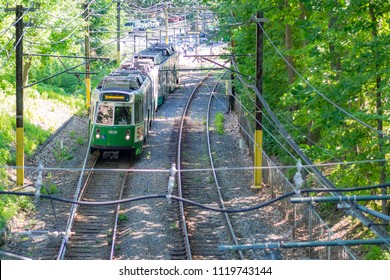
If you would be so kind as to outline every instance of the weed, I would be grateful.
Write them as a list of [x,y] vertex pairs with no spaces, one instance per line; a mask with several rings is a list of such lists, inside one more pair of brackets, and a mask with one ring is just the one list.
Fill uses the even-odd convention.
[[205,125],[207,124],[206,117],[207,116],[203,116],[202,124]]
[[128,217],[124,214],[120,213],[118,216],[119,223],[120,222],[127,221],[128,219]]
[[51,182],[47,183],[44,183],[42,189],[42,194],[51,194],[49,195],[58,194],[59,192],[59,190],[57,185]]
[[84,143],[84,139],[82,137],[78,137],[77,140],[77,142],[79,145],[83,145]]
[[173,230],[178,230],[179,229],[178,224],[177,222],[172,222],[169,226],[170,229]]
[[217,114],[216,112],[215,120],[215,124],[217,133],[221,135],[224,134],[224,114],[220,112],[218,112]]
[[59,162],[63,160],[63,159],[70,160],[74,158],[74,157],[69,151],[67,147],[60,148],[60,146],[58,149],[54,151],[54,156],[57,162]]

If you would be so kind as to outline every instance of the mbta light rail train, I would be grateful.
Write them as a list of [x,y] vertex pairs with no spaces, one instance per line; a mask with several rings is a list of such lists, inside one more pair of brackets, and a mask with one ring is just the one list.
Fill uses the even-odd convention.
[[175,47],[171,44],[157,44],[145,49],[134,55],[134,59],[135,63],[146,60],[152,61],[154,65],[158,70],[158,100],[157,105],[159,106],[163,104],[168,96],[175,88],[178,83],[178,53]]
[[120,68],[114,71],[104,78],[92,92],[91,99],[91,108],[89,120],[89,131],[91,139],[90,152],[102,150],[104,157],[117,158],[119,151],[132,151],[135,156],[140,155],[143,150],[143,145],[148,135],[158,107],[163,104],[168,94],[173,91],[177,83],[177,72],[178,62],[177,53],[173,46],[164,44],[154,46],[135,55],[132,61],[125,62]]

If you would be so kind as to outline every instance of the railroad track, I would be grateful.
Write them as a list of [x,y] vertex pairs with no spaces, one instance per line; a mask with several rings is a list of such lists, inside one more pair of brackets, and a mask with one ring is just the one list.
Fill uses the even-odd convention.
[[[70,229],[70,234],[64,238],[57,259],[91,260],[96,259],[113,259],[115,246],[117,221],[118,220],[119,206],[115,205],[94,206],[80,205],[73,211],[69,219],[67,228]],[[127,177],[128,173],[118,172],[112,171],[116,169],[125,169],[129,168],[129,160],[126,156],[122,156],[116,161],[104,160],[100,160],[98,155],[95,160],[91,168],[96,169],[87,172],[85,181],[79,193],[78,200],[83,201],[95,202],[104,201],[120,200]]]
[[[180,202],[178,206],[180,213],[179,225],[183,238],[183,242],[177,245],[172,254],[172,259],[243,259],[242,253],[232,253],[220,252],[217,248],[219,244],[232,242],[237,243],[236,237],[228,215],[218,212],[207,211],[191,205],[184,205]],[[192,169],[205,168],[213,161],[211,148],[209,146],[211,141],[207,141],[208,127],[205,122],[209,116],[211,100],[210,93],[214,92],[217,82],[212,89],[208,80],[213,77],[208,75],[201,81],[200,81],[192,93],[184,110],[178,134],[178,138],[177,165],[179,170],[184,169]],[[215,172],[194,172],[181,174],[179,171],[177,175],[178,187],[178,196],[196,201],[204,205],[217,208],[225,208]],[[204,150],[200,152],[199,148],[193,149],[194,147],[204,146]],[[212,162],[210,168],[214,168]]]

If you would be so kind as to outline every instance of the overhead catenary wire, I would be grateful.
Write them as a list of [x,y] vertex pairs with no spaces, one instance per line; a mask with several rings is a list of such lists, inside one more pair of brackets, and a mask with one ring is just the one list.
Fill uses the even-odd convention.
[[[290,144],[295,141],[288,141],[288,137],[285,136],[288,135],[288,134],[280,123],[275,122],[275,120],[273,117],[274,124],[270,121],[268,117],[267,118],[267,119],[279,132],[282,136],[289,144],[296,152],[301,151],[301,153],[297,153],[301,156],[303,155],[306,156],[301,150],[298,145],[296,144],[295,148]],[[263,124],[259,124],[263,127],[262,128],[269,132],[269,133],[289,154],[293,158],[298,162],[298,158],[297,158],[280,143],[275,137],[275,136],[266,129]],[[247,87],[250,87],[242,81],[242,76],[240,72],[238,70],[234,60],[233,59],[233,63],[234,69],[239,77],[240,81]],[[254,144],[257,145],[256,142],[249,133],[244,130],[245,132]],[[264,151],[258,145],[257,148],[261,149],[263,153],[267,158],[268,160],[272,161]],[[324,180],[325,176],[318,182],[324,186],[326,186]],[[305,162],[308,163],[313,164],[309,159],[307,156]],[[256,122],[258,122],[258,120],[248,111],[249,113]],[[286,179],[287,183],[291,184],[284,174],[281,175]],[[259,90],[254,86],[252,86],[254,90]],[[319,176],[318,174],[322,174],[321,172],[317,172],[316,175]],[[279,128],[282,127],[283,131]],[[285,131],[285,133],[281,132]],[[317,178],[314,179],[318,180]],[[247,110],[245,107],[244,108]]]
[[[324,226],[329,229],[327,230],[333,234],[333,230],[330,229],[326,223],[319,215],[316,211],[312,210],[313,212],[324,225]],[[282,172],[281,173],[279,169],[277,169],[280,173],[281,175],[291,187],[297,191],[292,185]],[[333,192],[342,192],[349,191],[348,189],[344,188],[335,188]],[[377,185],[377,188],[381,188],[389,184],[380,184],[382,185]],[[371,214],[377,217],[379,217],[381,216],[377,214],[379,213],[374,213],[372,210]],[[245,133],[247,133],[251,140],[254,141],[248,133],[242,128]],[[346,250],[352,255],[352,254],[347,247],[343,248]],[[370,227],[372,223],[369,222],[366,226]],[[272,163],[270,164],[274,164],[272,160],[268,160]],[[325,190],[324,189],[316,189],[319,191],[323,190]],[[221,101],[218,102],[220,102],[222,106],[224,106]],[[263,154],[267,157],[268,158],[267,154]],[[326,191],[329,188],[325,188]],[[298,191],[301,193],[301,190]],[[387,219],[386,217],[385,221]],[[239,123],[238,124],[241,126]]]
[[[303,164],[302,166],[305,168],[316,167],[329,167],[341,165],[348,165],[369,164],[381,162],[385,162],[386,159],[375,159],[373,160],[354,161],[346,162],[318,163],[318,164],[307,165]],[[261,167],[225,167],[215,168],[216,171],[237,171],[248,170],[261,169],[265,170],[272,169],[296,169],[296,165],[273,165],[275,166]],[[93,171],[100,172],[98,171],[117,172],[125,172],[123,171],[150,173],[169,173],[169,169],[156,169],[152,168],[146,169],[139,168],[121,169],[92,169],[86,168],[85,171]],[[72,168],[50,167],[44,167],[43,170],[50,171],[68,171],[70,172],[75,171],[77,172],[83,170],[82,168],[78,168],[76,167]],[[182,172],[193,172],[212,171],[208,168],[198,168],[196,169],[187,169],[179,170]],[[0,168],[10,169],[14,169],[18,168],[17,166],[1,165],[0,164]],[[25,166],[25,169],[35,169],[38,167],[32,166]]]
[[7,64],[10,59],[12,55],[15,51],[17,47],[21,42],[24,37],[25,34],[27,30],[25,29],[24,28],[23,32],[20,37],[18,41],[16,42],[15,43],[13,48],[6,58],[4,62],[3,63],[2,65],[1,63],[0,69],[1,69]]
[[319,95],[325,100],[333,106],[349,117],[367,128],[388,139],[390,139],[390,136],[386,134],[382,131],[380,131],[361,120],[354,116],[343,108],[334,102],[324,94],[322,93],[317,89],[293,67],[276,46],[273,42],[270,37],[265,31],[261,25],[260,23],[255,20],[254,20],[256,23],[262,30],[270,43],[279,55],[296,74],[310,87]]
[[[29,45],[36,45],[40,46],[49,45],[54,45],[59,44],[64,42],[72,36],[77,31],[84,27],[80,24],[79,24],[67,35],[63,38],[57,41],[48,43],[39,43],[33,42],[29,40],[27,40],[25,41],[31,44]],[[91,10],[87,16],[88,18],[92,13],[92,12]],[[84,11],[88,9],[87,7],[83,12],[84,14]],[[69,23],[65,26],[67,26],[71,23]],[[76,18],[77,17],[73,18],[76,19]],[[51,30],[50,28],[49,30]]]
[[[312,211],[318,218],[328,230],[328,232],[332,233],[333,235],[333,230],[331,230],[325,221],[321,218],[317,212],[312,209]],[[294,187],[286,177],[280,170],[281,169],[277,169],[280,173],[283,178],[284,178],[288,185],[290,185],[293,190],[294,188],[294,192],[297,192],[302,193],[300,189],[298,190],[295,188]],[[238,124],[253,142],[255,142],[254,140],[244,128],[242,128],[241,124],[237,122]],[[344,246],[344,249],[354,258],[352,253],[348,248]],[[267,154],[263,152],[264,156],[274,165],[273,161],[270,159],[269,158]],[[348,191],[345,189],[341,189],[337,188],[334,192],[339,192]],[[221,101],[218,100],[221,104],[224,108],[224,106]],[[380,185],[377,187],[379,188],[382,186]],[[316,189],[319,190],[325,190],[323,189]],[[329,188],[325,188],[326,191]],[[370,222],[368,226],[369,228],[370,226]]]
[[12,23],[12,25],[5,29],[0,32],[0,37],[1,37],[13,27],[21,20],[26,16],[32,7],[31,5],[30,7],[26,9],[23,13],[23,15],[16,20],[16,21]]
[[[342,160],[341,160],[319,145],[311,140],[311,139],[306,137],[302,132],[287,120],[284,117],[283,120],[285,121],[292,127],[305,137],[313,144],[322,150],[333,159],[337,159],[341,166],[341,164]],[[264,126],[262,126],[263,130],[267,131],[274,140],[289,154],[296,159],[276,137]],[[255,122],[258,122],[253,114],[242,104],[241,105],[242,107]],[[275,124],[274,124],[266,114],[262,114],[270,124],[278,131],[279,131]],[[250,96],[250,94],[245,95],[252,101],[256,108],[256,109],[261,111],[262,112],[257,106],[254,99]],[[370,163],[381,163],[386,162],[386,159],[379,159],[381,160],[376,160]],[[233,97],[236,101],[240,102],[240,101],[237,96],[232,95],[234,96]],[[247,87],[244,87],[244,92],[247,93],[248,91]],[[358,175],[362,177],[363,177],[363,174],[359,173]],[[334,166],[332,163],[331,165],[327,165],[330,166]],[[353,168],[352,163],[350,168]],[[254,141],[251,137],[250,140]],[[305,168],[308,167],[306,164]],[[339,164],[334,164],[337,165]]]
[[[301,149],[299,146],[289,134],[285,129],[276,116],[273,112],[269,107],[265,99],[259,91],[256,86],[246,83],[241,76],[242,75],[237,74],[238,78],[243,85],[248,87],[252,89],[261,102],[264,108],[275,123],[278,127],[283,136],[289,144],[298,154],[308,166],[314,164]],[[314,167],[309,167],[318,178],[321,183],[328,188],[333,189],[335,188],[333,183],[323,175],[323,174],[318,168]],[[350,208],[347,212],[356,217],[364,224],[367,223],[367,217],[360,213],[357,213],[355,209]],[[388,235],[385,231],[378,227],[371,227],[371,230],[380,237],[383,238]],[[237,64],[233,63],[235,70],[237,70]]]
[[[261,125],[263,129],[267,131],[282,148],[293,158],[294,158],[296,162],[298,159],[280,142],[268,129],[264,127],[264,125],[259,123],[255,116],[247,109],[246,109],[244,105],[243,107],[254,120]],[[286,136],[288,133],[284,133],[283,134],[279,127],[284,127],[280,124],[279,126],[277,123],[273,123],[267,115],[263,114],[272,126],[274,126],[276,129],[282,136],[285,140],[288,140]],[[233,60],[234,65],[234,71],[241,77],[242,75],[237,68],[236,64],[234,63],[235,61]],[[248,132],[246,132],[244,128],[242,128],[243,130],[248,136],[255,145],[257,145],[255,141],[252,137]],[[272,161],[265,152],[265,151],[258,146],[257,147],[262,150],[263,154],[267,157],[268,160]],[[326,183],[322,180],[320,180],[319,183],[325,186],[326,186]],[[292,148],[296,151],[301,149],[299,147],[297,144],[296,147],[297,149]],[[206,59],[206,60],[211,62],[216,63],[216,62]],[[291,147],[291,141],[287,141],[290,145]],[[287,182],[288,182],[288,178],[285,178]],[[281,176],[285,177],[285,174]],[[315,174],[318,176],[319,173]],[[236,96],[234,98],[237,100]],[[246,85],[246,87],[250,86]],[[317,178],[314,179],[318,180]],[[273,121],[275,121],[274,118]]]

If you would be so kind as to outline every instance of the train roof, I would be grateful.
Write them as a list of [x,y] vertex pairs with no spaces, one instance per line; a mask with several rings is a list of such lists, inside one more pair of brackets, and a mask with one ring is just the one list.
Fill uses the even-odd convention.
[[155,64],[160,64],[166,59],[163,55],[162,51],[160,50],[152,50],[146,49],[136,54],[134,54],[134,59],[151,59],[154,63]]
[[170,56],[176,53],[177,51],[174,45],[172,44],[156,44],[146,49],[153,51],[153,50],[162,51],[164,56]]
[[119,89],[128,91],[137,90],[141,87],[146,78],[142,76],[140,71],[128,70],[118,70],[105,77],[101,82],[97,88],[100,90],[108,90]]
[[133,67],[135,68],[141,71],[141,72],[148,73],[153,69],[155,65],[154,64],[152,59],[146,58],[137,58],[134,60]]
[[109,79],[103,84],[102,89],[103,90],[108,90],[119,89],[129,91],[137,90],[141,87],[140,86],[135,80],[119,79]]

